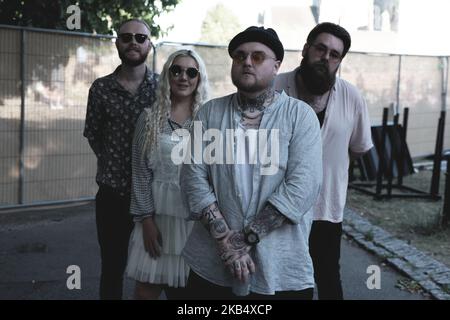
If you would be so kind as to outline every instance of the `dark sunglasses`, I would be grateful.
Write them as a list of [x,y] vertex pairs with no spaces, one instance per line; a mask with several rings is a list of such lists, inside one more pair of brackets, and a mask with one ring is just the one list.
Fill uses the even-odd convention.
[[188,77],[192,79],[196,78],[199,73],[199,72],[196,68],[190,67],[186,69],[184,69],[180,66],[175,64],[170,67],[169,70],[173,77],[178,77],[183,73],[181,72],[185,71]]
[[137,33],[123,33],[118,35],[119,38],[122,42],[127,43],[131,42],[133,38],[133,36],[136,41],[136,42],[141,44],[145,42],[149,35]]

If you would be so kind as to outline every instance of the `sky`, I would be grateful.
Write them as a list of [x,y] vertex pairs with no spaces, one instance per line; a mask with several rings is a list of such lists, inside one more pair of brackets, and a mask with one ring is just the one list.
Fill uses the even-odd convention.
[[[369,19],[365,13],[373,0],[322,0],[321,21],[330,21],[342,24],[352,35],[355,41],[352,45],[352,50],[357,51],[399,53],[433,55],[450,55],[450,42],[445,31],[450,30],[450,20],[448,16],[450,9],[450,0],[399,0],[399,21],[398,32],[360,32],[356,28]],[[314,0],[181,0],[173,12],[164,15],[158,21],[164,28],[174,24],[173,30],[166,36],[157,40],[191,43],[199,42],[202,23],[208,11],[219,3],[223,4],[237,16],[244,27],[256,24],[257,13],[274,6],[279,7],[300,7],[307,8],[313,4]],[[300,41],[289,43],[285,47],[292,49],[299,49],[304,44]],[[277,25],[269,25],[276,30]],[[288,34],[283,37],[289,39]]]
[[[173,24],[174,28],[164,40],[173,41],[196,42],[200,37],[201,26],[205,18],[208,11],[221,2],[238,17],[242,25],[251,25],[255,23],[251,13],[263,10],[264,7],[274,1],[262,0],[181,0],[174,11],[162,17],[159,21],[163,27]],[[299,1],[290,1],[282,0],[278,2],[289,2],[294,3]]]

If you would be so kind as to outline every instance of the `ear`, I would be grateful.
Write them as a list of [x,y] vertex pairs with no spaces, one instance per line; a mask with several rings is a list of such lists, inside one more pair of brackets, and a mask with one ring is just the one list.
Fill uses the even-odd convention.
[[274,76],[276,76],[278,72],[281,65],[281,62],[279,61],[275,61],[274,66]]
[[304,58],[307,54],[307,52],[310,47],[308,43],[305,43],[302,50],[302,57]]

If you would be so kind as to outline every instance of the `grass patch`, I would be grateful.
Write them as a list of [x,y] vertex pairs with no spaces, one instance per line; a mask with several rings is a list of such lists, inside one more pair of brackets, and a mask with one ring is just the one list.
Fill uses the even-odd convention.
[[[352,189],[348,189],[347,206],[352,209],[358,214],[368,219],[371,223],[384,229],[394,235],[394,236],[403,240],[450,267],[450,228],[443,229],[440,225],[443,200],[435,201],[424,199],[408,199],[394,198],[387,200],[376,200],[371,196],[367,195]],[[404,185],[410,186],[425,191],[429,190],[432,172],[428,170],[424,170],[404,178]],[[440,195],[444,194],[444,188],[445,176],[443,172],[440,181]],[[365,235],[366,240],[373,241],[373,234],[369,233]]]

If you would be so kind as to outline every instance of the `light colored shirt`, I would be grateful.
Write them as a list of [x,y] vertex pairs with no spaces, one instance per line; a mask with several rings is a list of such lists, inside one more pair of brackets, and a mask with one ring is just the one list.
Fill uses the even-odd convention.
[[[251,197],[253,192],[253,176],[254,166],[255,165],[251,164],[250,157],[255,155],[251,155],[250,144],[248,137],[246,136],[245,143],[238,146],[241,149],[236,151],[239,153],[243,153],[245,158],[245,164],[237,164],[236,167],[237,176],[240,180],[241,190],[242,191],[241,196],[242,206],[245,212],[250,204]],[[248,129],[240,122],[240,126],[244,131],[252,132],[250,131],[257,132],[257,129]]]
[[[321,131],[323,150],[323,179],[321,191],[317,202],[314,207],[314,220],[323,220],[338,223],[343,222],[343,211],[345,206],[348,184],[349,150],[359,153],[365,152],[373,147],[371,136],[371,126],[366,102],[355,86],[340,78],[336,78],[336,82],[332,89]],[[295,80],[296,70],[278,75],[275,81],[275,90],[284,90],[290,97],[299,98]]]
[[[300,290],[314,287],[313,269],[308,247],[308,240],[312,219],[312,207],[317,198],[322,180],[322,160],[319,122],[313,111],[305,103],[281,93],[264,111],[259,130],[267,129],[269,139],[279,133],[279,138],[274,145],[268,142],[268,154],[275,153],[279,158],[270,162],[276,165],[276,170],[270,174],[262,174],[261,169],[264,165],[259,161],[253,166],[253,187],[248,209],[242,200],[243,186],[237,165],[214,163],[183,164],[181,174],[181,189],[191,213],[197,214],[216,201],[230,229],[242,230],[265,206],[269,202],[290,221],[267,235],[249,252],[256,266],[256,271],[249,282],[243,285],[234,280],[219,257],[216,242],[200,222],[196,222],[184,249],[183,256],[194,272],[214,284],[231,287],[237,295],[246,295],[249,291],[261,294],[273,294],[277,291]],[[213,128],[225,133],[227,129],[238,129],[241,116],[238,110],[236,94],[208,101],[198,112],[196,120],[201,121],[203,132]],[[203,141],[203,150],[207,143]]]
[[[155,169],[157,172],[158,180],[164,180],[164,177],[168,178],[168,173],[164,172],[163,168],[154,168],[151,159],[150,148],[146,147],[147,136],[151,128],[151,124],[149,120],[150,109],[145,108],[142,112],[138,119],[134,134],[132,150],[132,183],[130,209],[130,213],[133,217],[134,222],[141,221],[155,212],[158,206],[154,201],[153,186],[155,178]],[[181,126],[170,119],[166,119],[163,124],[162,129],[158,138],[164,135],[171,136],[173,129],[177,129],[181,127],[186,129],[190,128],[191,118],[189,118]],[[175,167],[173,172],[178,172]]]

